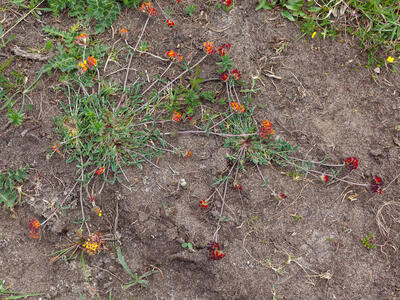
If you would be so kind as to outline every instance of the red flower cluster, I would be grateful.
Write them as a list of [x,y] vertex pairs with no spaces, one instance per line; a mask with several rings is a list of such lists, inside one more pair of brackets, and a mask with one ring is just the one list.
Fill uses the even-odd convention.
[[171,27],[175,26],[175,23],[171,20],[167,19],[166,22],[169,27]]
[[235,80],[237,81],[241,79],[241,77],[240,79],[241,75],[238,70],[239,69],[235,69],[231,71],[231,77]]
[[231,45],[229,42],[228,44],[224,44],[219,47],[218,51],[220,56],[225,56],[228,52],[231,46]]
[[376,192],[380,194],[382,193],[382,189],[381,188],[383,185],[383,180],[378,176],[376,176],[371,180],[370,185],[370,189],[372,193]]
[[269,138],[267,137],[274,134],[274,133],[273,129],[272,129],[270,121],[266,120],[268,121],[263,120],[262,123],[263,123],[260,127],[258,133],[258,134],[260,138],[264,139]]
[[324,174],[320,176],[321,180],[325,182],[328,182],[329,180],[329,176],[325,174]]
[[217,242],[211,241],[207,244],[207,248],[209,251],[209,255],[210,259],[217,260],[219,260],[226,256],[225,255],[220,249],[219,251],[219,245]]
[[236,190],[242,190],[242,186],[237,183],[235,183],[234,186]]
[[181,0],[177,0],[177,3],[180,3]]
[[28,227],[30,231],[30,237],[35,238],[33,239],[37,239],[39,238],[40,230],[40,223],[35,219],[31,219],[29,222]]
[[204,209],[208,208],[208,204],[206,199],[201,199],[203,200],[199,201],[199,208],[200,206],[203,210]]
[[232,3],[232,0],[221,0],[222,4],[226,6],[226,7],[230,7]]
[[347,157],[344,161],[345,166],[349,171],[356,170],[358,167],[358,159],[354,156],[352,157]]
[[276,193],[275,197],[278,201],[279,200],[287,198],[287,196],[285,194],[281,193],[277,194]]
[[104,171],[104,166],[101,167],[94,172],[98,175],[101,175]]
[[227,72],[223,72],[221,75],[221,80],[225,82],[228,81],[229,77],[229,74]]
[[152,6],[151,2],[144,2],[138,10],[150,16],[158,16],[159,12]]
[[172,120],[176,122],[180,122],[181,121],[181,117],[182,117],[180,113],[176,111],[174,111],[172,116]]
[[83,33],[79,35],[78,35],[75,40],[74,43],[81,46],[87,46],[89,43],[89,39],[88,35],[87,35]]

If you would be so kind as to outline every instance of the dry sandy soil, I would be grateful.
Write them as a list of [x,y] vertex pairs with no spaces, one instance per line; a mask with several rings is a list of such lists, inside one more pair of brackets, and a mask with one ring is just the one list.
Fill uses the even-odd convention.
[[[257,86],[262,89],[255,95],[255,118],[271,120],[277,135],[299,148],[299,156],[320,160],[327,154],[330,162],[339,163],[347,156],[356,155],[361,163],[354,176],[367,183],[373,175],[380,175],[386,184],[382,194],[372,194],[369,190],[340,183],[326,184],[310,178],[296,182],[279,168],[267,167],[261,169],[274,188],[287,194],[286,200],[278,201],[264,189],[256,168],[250,165],[238,178],[243,188],[240,193],[232,188],[228,189],[226,214],[227,220],[220,229],[219,240],[226,256],[220,261],[209,260],[205,244],[213,238],[216,222],[213,213],[222,204],[217,200],[207,212],[199,210],[198,201],[211,193],[214,178],[223,174],[229,164],[224,155],[229,152],[220,138],[191,135],[178,135],[168,140],[173,144],[191,149],[193,154],[189,160],[168,153],[158,161],[158,169],[147,164],[143,170],[128,168],[125,175],[135,184],[132,192],[118,185],[107,186],[98,200],[105,215],[89,223],[93,230],[112,233],[117,208],[121,250],[132,271],[139,274],[154,270],[160,271],[148,277],[149,285],[145,288],[138,285],[126,290],[120,287],[131,279],[119,263],[113,243],[96,256],[85,256],[86,273],[92,287],[88,286],[79,257],[70,261],[50,261],[51,254],[75,235],[76,220],[80,218],[79,189],[75,189],[66,203],[69,208],[44,226],[39,240],[31,240],[26,223],[34,217],[42,222],[73,187],[76,177],[74,165],[66,163],[62,154],[47,157],[56,139],[54,118],[62,113],[59,103],[65,95],[56,88],[59,74],[43,76],[31,96],[33,106],[20,127],[7,126],[6,112],[0,112],[0,160],[2,170],[30,165],[29,178],[24,187],[27,195],[25,203],[14,211],[0,210],[0,276],[12,290],[24,292],[44,292],[40,299],[107,299],[111,290],[113,299],[282,299],[398,299],[400,295],[400,263],[399,259],[400,235],[399,176],[400,162],[400,132],[394,128],[400,124],[400,77],[384,66],[379,75],[365,67],[366,56],[351,37],[341,37],[334,41],[306,37],[296,42],[301,33],[294,23],[282,18],[278,11],[255,11],[256,1],[244,1],[227,13],[205,2],[197,5],[193,17],[185,16],[183,7],[175,6],[175,29],[167,27],[162,18],[151,20],[143,39],[149,41],[152,53],[163,53],[166,49],[179,47],[182,53],[200,56],[202,42],[209,40],[232,43],[231,55],[248,83],[253,75],[260,74]],[[75,21],[64,14],[55,19],[50,13],[43,13],[40,19],[30,15],[9,33],[17,36],[2,52],[1,62],[12,55],[11,48],[16,45],[24,49],[42,47],[49,38],[41,29],[45,24],[67,29]],[[123,26],[138,34],[145,18],[133,9],[124,9],[113,26],[116,30]],[[34,79],[43,62],[16,57],[8,69],[21,71],[29,81]],[[24,12],[12,8],[0,11],[4,29],[10,28]],[[205,78],[215,77],[215,65],[208,59],[201,67],[201,76]],[[360,239],[371,232],[374,236],[375,251],[366,249]],[[116,39],[110,29],[97,38],[110,46]],[[188,241],[194,245],[194,251],[182,248],[181,244]],[[152,68],[151,61],[147,66],[134,61],[134,68]],[[178,181],[183,178],[188,184],[179,188]],[[84,207],[90,215],[90,203]],[[120,59],[125,64],[125,52]],[[207,87],[216,88],[211,81]],[[168,1],[159,1],[166,6]]]

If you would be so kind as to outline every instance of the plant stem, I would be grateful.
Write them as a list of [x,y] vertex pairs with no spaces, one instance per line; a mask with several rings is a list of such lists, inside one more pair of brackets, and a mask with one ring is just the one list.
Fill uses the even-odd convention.
[[149,19],[150,19],[150,15],[149,14],[144,25],[141,33],[133,50],[133,53],[130,53],[130,57],[129,61],[125,78],[123,89],[123,91],[125,91],[128,78],[129,72],[133,57],[134,53],[135,53],[138,46],[141,40],[148,23]]

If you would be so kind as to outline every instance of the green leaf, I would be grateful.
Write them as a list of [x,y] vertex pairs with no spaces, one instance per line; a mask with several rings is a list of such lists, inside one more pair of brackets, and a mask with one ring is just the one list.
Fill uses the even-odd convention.
[[295,21],[295,19],[289,12],[284,10],[284,11],[281,12],[282,16],[290,20],[291,21]]
[[135,275],[137,276],[137,274],[133,274],[131,270],[127,264],[123,256],[122,257],[122,253],[120,247],[117,248],[117,253],[118,259],[120,263],[129,275],[133,278],[135,277]]

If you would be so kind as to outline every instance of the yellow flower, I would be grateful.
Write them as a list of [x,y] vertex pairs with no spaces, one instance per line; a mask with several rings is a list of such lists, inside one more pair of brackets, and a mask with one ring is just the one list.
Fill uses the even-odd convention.
[[387,62],[392,63],[394,62],[394,57],[390,56],[387,58]]
[[315,36],[317,32],[316,31],[314,32],[313,33],[311,37],[313,39]]

